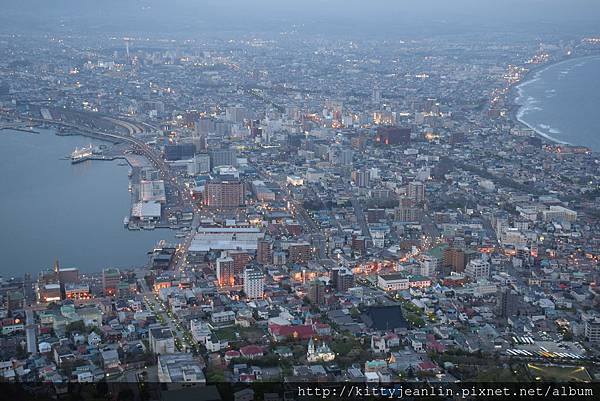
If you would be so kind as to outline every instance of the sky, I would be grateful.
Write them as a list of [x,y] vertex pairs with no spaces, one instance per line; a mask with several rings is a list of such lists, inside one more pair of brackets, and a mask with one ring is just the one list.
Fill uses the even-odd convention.
[[76,31],[153,32],[202,32],[219,30],[244,31],[283,31],[293,28],[319,34],[351,33],[364,35],[397,33],[402,34],[435,32],[475,32],[483,30],[498,31],[524,30],[546,32],[593,32],[600,23],[600,1],[596,0],[18,0],[0,0],[2,30],[19,30],[48,31],[58,29],[71,29]]

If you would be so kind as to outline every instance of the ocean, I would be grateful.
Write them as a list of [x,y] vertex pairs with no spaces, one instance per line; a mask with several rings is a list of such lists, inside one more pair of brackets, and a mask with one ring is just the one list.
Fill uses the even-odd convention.
[[600,55],[580,58],[575,58],[551,65],[535,73],[533,78],[517,86],[518,94],[516,100],[517,104],[521,106],[517,114],[517,119],[544,137],[554,142],[588,147],[595,151],[600,151]]

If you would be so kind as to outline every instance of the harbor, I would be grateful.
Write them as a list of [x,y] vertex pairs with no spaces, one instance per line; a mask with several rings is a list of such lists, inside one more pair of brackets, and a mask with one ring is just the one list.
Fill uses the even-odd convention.
[[170,182],[160,179],[160,173],[142,156],[133,154],[125,144],[101,145],[94,146],[90,145],[82,147],[76,147],[66,159],[70,160],[73,165],[93,161],[108,161],[123,160],[122,166],[129,166],[128,177],[128,188],[131,198],[129,214],[124,218],[123,223],[125,228],[132,231],[162,229],[182,230],[175,234],[175,238],[183,238],[188,235],[186,231],[191,223],[191,217],[179,210],[177,203],[177,190],[173,188]]
[[[148,259],[147,252],[160,240],[175,241],[177,231],[161,229],[131,231],[123,227],[123,216],[129,215],[132,202],[131,194],[127,191],[129,164],[140,164],[138,155],[122,155],[114,161],[70,163],[70,155],[75,148],[89,146],[90,140],[79,136],[56,136],[54,131],[39,127],[39,136],[8,130],[1,132],[3,145],[0,149],[3,173],[6,178],[3,182],[3,195],[0,201],[2,208],[8,212],[3,215],[3,220],[11,230],[4,236],[5,277],[21,273],[30,266],[42,266],[59,256],[65,265],[79,267],[82,272],[98,271],[108,266],[121,268],[146,266]],[[96,140],[90,141],[94,147],[107,144]],[[45,197],[42,208],[40,202],[40,194],[51,194]],[[28,255],[26,265],[23,255]]]

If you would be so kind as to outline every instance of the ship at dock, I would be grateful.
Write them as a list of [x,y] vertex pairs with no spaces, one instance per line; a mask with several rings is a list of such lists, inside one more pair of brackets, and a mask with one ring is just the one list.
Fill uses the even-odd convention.
[[77,148],[72,152],[70,156],[72,164],[73,163],[78,163],[86,160],[93,156],[96,149],[90,144],[89,146],[81,148]]

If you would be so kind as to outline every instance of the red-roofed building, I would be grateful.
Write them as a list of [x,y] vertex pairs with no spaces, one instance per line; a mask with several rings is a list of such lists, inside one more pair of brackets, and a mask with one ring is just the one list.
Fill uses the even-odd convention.
[[307,340],[315,335],[315,331],[311,325],[287,325],[283,326],[274,324],[270,324],[268,328],[270,334],[271,334],[275,341],[280,341],[290,337],[294,339],[303,340]]
[[237,358],[238,358],[241,356],[240,352],[239,352],[235,350],[230,350],[226,352],[225,351],[225,356],[224,358],[227,363],[229,363],[232,359]]
[[435,339],[428,339],[427,343],[426,344],[426,349],[429,351],[434,351],[438,353],[442,353],[446,351],[446,347],[441,343]]
[[262,347],[254,345],[249,345],[240,348],[240,353],[242,357],[250,359],[261,358],[264,354],[264,350]]
[[424,361],[420,363],[419,362],[418,367],[419,371],[426,372],[436,373],[439,372],[439,367],[434,363],[430,361]]

